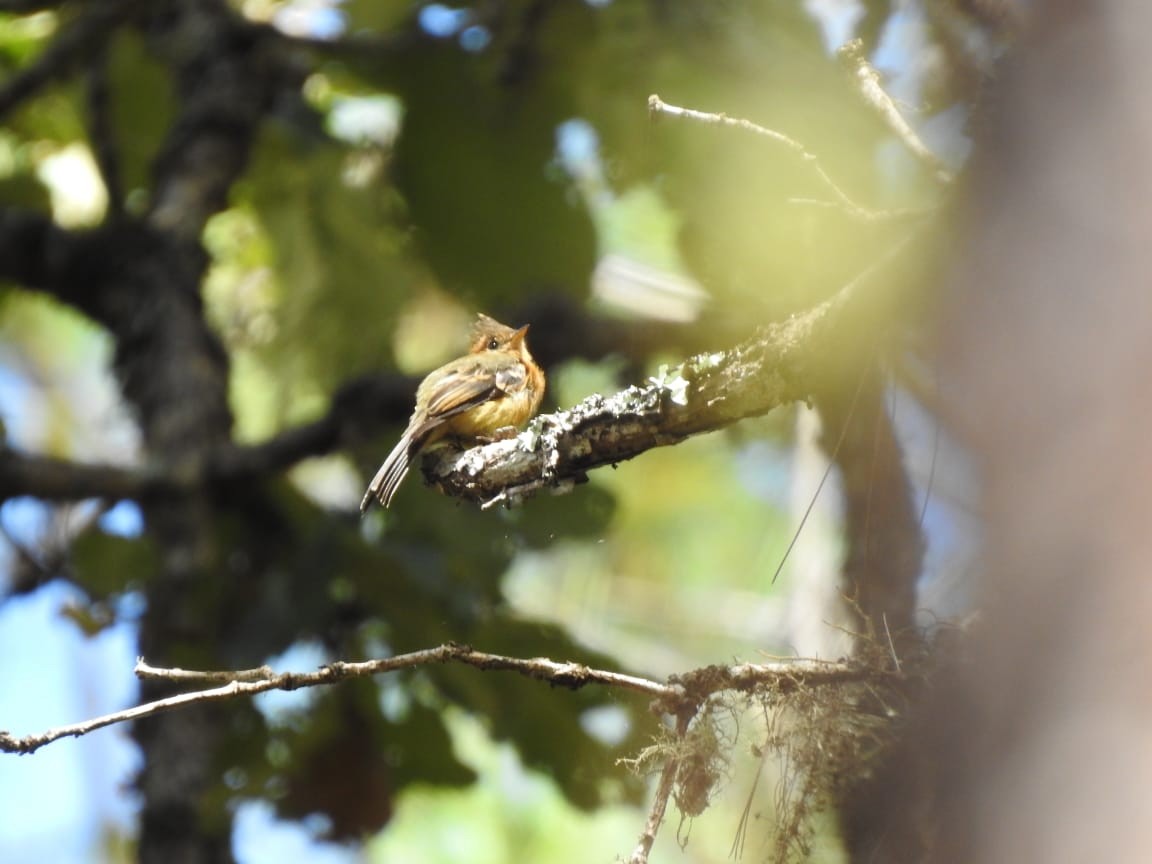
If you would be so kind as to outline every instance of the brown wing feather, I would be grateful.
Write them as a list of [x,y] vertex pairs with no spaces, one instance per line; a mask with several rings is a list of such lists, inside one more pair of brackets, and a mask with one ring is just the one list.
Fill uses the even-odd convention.
[[474,362],[467,364],[461,364],[461,368],[449,374],[440,376],[430,385],[433,389],[427,395],[426,410],[428,418],[446,419],[476,406],[493,397],[499,389],[495,375],[481,364]]

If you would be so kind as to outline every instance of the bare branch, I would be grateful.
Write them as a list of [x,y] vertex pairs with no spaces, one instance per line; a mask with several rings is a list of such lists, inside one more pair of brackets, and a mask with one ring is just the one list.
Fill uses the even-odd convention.
[[456,663],[487,671],[508,671],[572,690],[593,684],[627,690],[655,698],[657,709],[680,717],[689,716],[710,693],[726,690],[745,691],[768,683],[785,691],[802,683],[817,685],[890,676],[887,672],[856,663],[838,663],[802,660],[708,668],[674,678],[665,683],[627,674],[541,658],[522,659],[477,651],[466,645],[448,643],[441,646],[392,657],[360,662],[337,661],[311,672],[276,673],[268,667],[234,671],[202,671],[154,667],[139,658],[134,670],[139,679],[191,683],[214,683],[220,686],[162,698],[142,705],[21,738],[0,730],[0,752],[29,754],[54,741],[69,737],[79,737],[108,726],[149,717],[192,704],[220,701],[273,690],[291,691],[304,687],[320,686],[426,665]]
[[41,734],[17,737],[5,731],[0,731],[0,751],[24,754],[30,754],[47,744],[66,737],[79,737],[108,726],[156,715],[172,709],[195,703],[207,702],[230,698],[245,693],[260,692],[268,687],[256,688],[250,687],[241,682],[233,682],[227,685],[211,690],[182,694],[154,701],[132,708],[104,715],[85,721],[48,730]]
[[[205,466],[186,467],[179,473],[154,464],[145,469],[125,465],[89,464],[26,453],[0,447],[0,501],[24,495],[55,501],[73,501],[88,498],[102,498],[115,501],[194,488],[198,484],[265,476],[288,468],[305,458],[332,452],[352,441],[361,440],[389,419],[399,422],[408,415],[417,381],[409,377],[394,374],[368,377],[349,382],[335,396],[328,414],[318,420],[283,431],[262,443],[249,445],[227,443],[214,450]],[[0,209],[0,258],[7,247],[4,214]],[[15,246],[23,234],[18,232],[11,240]],[[41,228],[51,230],[51,223],[44,222]]]
[[362,441],[388,423],[401,423],[406,420],[411,410],[418,379],[398,374],[382,374],[357,378],[344,384],[335,395],[326,414],[314,421],[285,430],[258,444],[227,446],[214,455],[210,471],[219,478],[231,478],[267,474],[287,468],[304,458],[326,454],[352,443]]
[[323,685],[346,679],[367,677],[423,665],[453,662],[474,667],[486,671],[513,671],[525,676],[575,690],[592,683],[618,687],[655,697],[668,698],[679,694],[675,687],[626,674],[594,669],[577,663],[561,663],[543,658],[521,659],[475,651],[471,647],[454,643],[447,643],[438,647],[382,659],[357,662],[337,661],[310,673],[274,673],[267,667],[238,671],[200,671],[151,667],[141,659],[134,669],[139,678],[178,681],[238,681],[258,685],[257,693],[270,689],[293,690],[302,687]]
[[879,74],[865,56],[862,40],[856,39],[848,42],[838,50],[838,56],[845,67],[851,74],[863,99],[880,117],[888,128],[903,144],[913,156],[928,168],[939,182],[950,185],[954,180],[954,176],[946,164],[928,147],[905,119],[892,98],[881,86]]
[[9,449],[0,449],[0,501],[24,495],[28,495],[47,500],[68,501],[89,498],[104,498],[112,500],[137,499],[146,494],[175,486],[173,480],[156,473],[120,466],[78,463],[54,458],[20,453]]
[[[650,114],[671,116],[703,123],[738,128],[768,139],[786,147],[802,161],[810,166],[821,182],[835,198],[835,204],[857,221],[872,222],[907,217],[915,211],[879,211],[864,206],[854,201],[828,173],[817,156],[797,140],[783,133],[762,126],[744,118],[734,118],[722,113],[713,113],[667,104],[657,94],[652,94],[647,101]],[[821,204],[825,202],[813,202],[808,199],[798,199],[796,203]]]
[[671,755],[666,761],[661,773],[660,780],[645,824],[636,846],[629,858],[627,864],[647,864],[651,850],[655,842],[656,836],[662,823],[680,766],[680,760]]

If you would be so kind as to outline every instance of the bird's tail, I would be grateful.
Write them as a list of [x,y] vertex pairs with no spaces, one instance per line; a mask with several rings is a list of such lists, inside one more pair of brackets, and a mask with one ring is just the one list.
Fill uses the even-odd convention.
[[412,429],[408,429],[384,461],[369,485],[360,506],[361,515],[366,513],[374,498],[383,506],[387,508],[401,482],[405,477],[419,448],[417,438]]

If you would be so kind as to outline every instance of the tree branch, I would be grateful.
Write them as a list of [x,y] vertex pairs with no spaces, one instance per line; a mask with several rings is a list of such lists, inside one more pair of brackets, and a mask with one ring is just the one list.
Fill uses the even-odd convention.
[[172,477],[144,470],[108,465],[78,463],[54,458],[21,453],[5,448],[0,450],[0,501],[27,495],[47,500],[68,501],[90,498],[105,498],[110,500],[137,499],[149,493],[172,488],[175,484]]
[[[0,730],[0,752],[30,754],[49,743],[68,737],[79,737],[115,724],[146,718],[185,707],[223,701],[273,690],[289,691],[429,665],[457,663],[485,671],[511,671],[532,679],[573,690],[592,684],[626,690],[654,698],[652,710],[675,717],[677,736],[682,739],[703,705],[717,693],[766,690],[778,697],[802,687],[817,687],[847,683],[902,680],[901,673],[863,662],[833,662],[799,659],[758,664],[706,667],[661,681],[544,658],[520,658],[479,652],[466,645],[447,643],[437,647],[387,658],[358,662],[337,661],[311,672],[275,673],[270,667],[231,671],[204,671],[152,667],[140,657],[134,670],[138,678],[155,683],[218,685],[162,698],[135,707],[23,737]],[[683,762],[674,750],[667,755],[656,795],[629,864],[646,864]]]
[[844,589],[860,619],[860,633],[880,634],[885,626],[897,631],[900,654],[920,640],[915,626],[916,584],[922,569],[925,544],[898,436],[884,401],[884,383],[875,359],[861,367],[854,394],[850,392],[847,373],[839,387],[826,388],[814,398],[825,424],[821,444],[839,470],[843,499],[846,549],[843,570]]
[[[626,864],[647,864],[660,827],[663,821],[681,764],[681,759],[670,755],[665,762],[655,794],[643,829],[636,845]],[[687,729],[688,718],[680,717],[677,723],[677,735],[682,737]]]
[[[331,453],[350,442],[362,440],[389,420],[400,422],[409,414],[417,380],[401,375],[381,375],[358,379],[344,386],[336,396],[328,413],[318,420],[286,430],[261,443],[252,445],[223,444],[212,452],[205,464],[185,465],[181,470],[155,465],[146,468],[101,464],[87,464],[0,448],[0,501],[27,495],[50,501],[72,501],[97,497],[113,501],[189,491],[202,484],[225,483],[272,475],[306,458]],[[3,227],[0,223],[0,250],[4,249]]]
[[304,458],[330,453],[350,443],[363,441],[389,422],[403,423],[410,414],[418,379],[398,374],[380,374],[357,378],[344,384],[335,395],[327,413],[315,421],[285,430],[262,442],[251,445],[229,445],[217,453],[209,470],[219,479],[230,479],[267,474],[290,467]]
[[76,234],[56,225],[48,215],[25,209],[0,206],[0,279],[13,282],[34,290],[51,291],[63,262],[69,259],[76,244]]
[[[11,76],[0,89],[0,119],[51,81],[68,76],[88,56],[101,48],[108,34],[133,8],[136,0],[107,0],[107,2],[88,4],[81,15],[57,35],[47,47],[34,61]],[[0,10],[5,11],[33,11],[53,5],[44,3],[26,3],[27,9]]]
[[583,480],[587,470],[628,460],[653,447],[679,443],[691,435],[711,431],[807,397],[809,384],[802,368],[813,359],[807,348],[826,320],[830,306],[827,302],[806,315],[767,327],[761,335],[729,351],[695,356],[676,369],[607,398],[596,393],[571,409],[538,418],[526,432],[511,441],[502,441],[438,459],[425,474],[448,494],[491,504],[514,501],[543,487],[563,489]]
[[669,679],[664,683],[636,676],[543,658],[518,658],[479,652],[466,645],[447,643],[437,647],[381,659],[358,662],[337,661],[311,672],[274,673],[269,667],[232,671],[204,671],[153,667],[140,658],[133,671],[142,680],[182,683],[212,683],[218,686],[159,699],[137,706],[21,738],[0,730],[0,752],[29,754],[48,744],[66,737],[80,737],[108,726],[152,716],[197,703],[217,702],[273,690],[292,691],[304,687],[323,686],[354,678],[363,678],[420,666],[455,663],[487,671],[508,671],[575,691],[590,684],[615,687],[655,698],[654,709],[680,717],[689,716],[712,693],[728,690],[746,691],[769,684],[783,692],[801,685],[815,686],[892,677],[895,673],[858,663],[798,659],[764,664],[741,664],[729,667],[709,667]]
[[[758,124],[744,118],[735,118],[722,113],[713,113],[672,105],[665,102],[655,93],[648,98],[648,106],[651,116],[664,115],[703,123],[741,129],[783,145],[804,163],[808,165],[835,199],[832,205],[838,207],[851,217],[862,222],[874,222],[916,215],[923,215],[923,211],[909,210],[882,211],[869,208],[856,202],[831,176],[824,167],[818,156],[797,140],[785,134]],[[827,205],[827,202],[802,199],[796,203]]]
[[66,0],[0,0],[0,13],[11,14],[28,14],[56,8],[63,5]]
[[881,119],[888,128],[912,155],[926,167],[941,184],[950,184],[955,180],[951,170],[922,140],[918,134],[905,119],[893,99],[880,85],[880,75],[868,60],[864,52],[863,43],[860,39],[854,39],[844,44],[837,52],[841,62],[851,75],[863,100]]
[[465,450],[433,453],[424,462],[424,476],[446,494],[476,501],[487,507],[499,503],[513,503],[544,488],[566,491],[586,479],[587,470],[626,461],[653,447],[676,444],[693,435],[722,428],[742,419],[758,416],[795,401],[808,401],[821,385],[823,373],[837,354],[837,334],[850,317],[851,307],[862,285],[874,279],[907,246],[912,234],[900,240],[832,298],[802,314],[761,328],[757,336],[727,351],[697,355],[673,370],[664,369],[645,386],[633,386],[610,397],[594,394],[569,410],[539,417],[519,437]]

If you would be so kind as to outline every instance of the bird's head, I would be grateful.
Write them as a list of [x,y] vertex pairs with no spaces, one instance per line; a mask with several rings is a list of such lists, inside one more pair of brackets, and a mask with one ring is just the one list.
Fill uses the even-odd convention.
[[525,350],[525,341],[528,325],[515,329],[507,326],[480,312],[473,327],[470,352],[476,354],[488,351],[502,351],[512,353],[520,353]]

